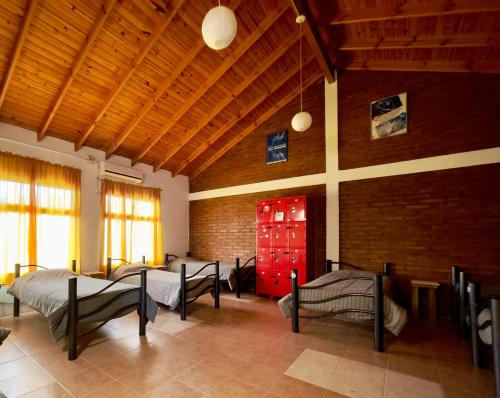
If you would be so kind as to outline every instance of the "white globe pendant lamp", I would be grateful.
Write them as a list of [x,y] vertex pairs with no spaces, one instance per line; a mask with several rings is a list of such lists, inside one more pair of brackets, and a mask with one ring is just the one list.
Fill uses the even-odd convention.
[[303,84],[302,73],[302,24],[306,19],[304,15],[299,15],[296,20],[300,27],[300,37],[299,41],[300,45],[299,55],[300,63],[300,112],[296,113],[292,119],[291,124],[293,129],[298,132],[303,132],[310,128],[312,121],[312,116],[307,112],[303,110],[303,105],[302,88]]
[[229,46],[236,36],[237,30],[237,23],[235,15],[233,11],[227,7],[220,5],[220,0],[219,1],[219,5],[209,10],[205,16],[202,23],[202,33],[203,39],[207,45],[209,47],[215,50],[220,50]]

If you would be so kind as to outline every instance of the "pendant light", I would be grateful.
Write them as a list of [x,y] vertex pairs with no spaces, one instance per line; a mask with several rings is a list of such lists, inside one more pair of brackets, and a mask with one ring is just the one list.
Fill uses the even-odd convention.
[[220,5],[220,0],[219,1],[219,5],[209,10],[205,16],[202,23],[202,33],[203,39],[207,45],[209,47],[215,50],[220,50],[229,46],[236,36],[237,28],[237,23],[235,15],[233,11],[227,7]]
[[303,111],[303,104],[302,87],[303,83],[302,72],[302,24],[306,19],[304,15],[299,15],[296,19],[296,21],[299,25],[300,29],[300,33],[299,44],[300,48],[299,52],[300,72],[300,112],[295,114],[291,122],[292,127],[295,131],[300,132],[306,131],[310,127],[312,123],[312,119],[311,115],[307,112]]

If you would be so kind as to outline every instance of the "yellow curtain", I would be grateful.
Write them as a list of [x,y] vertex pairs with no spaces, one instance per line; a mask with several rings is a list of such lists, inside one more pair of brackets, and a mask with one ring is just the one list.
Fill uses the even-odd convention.
[[80,265],[80,243],[79,232],[80,210],[80,184],[81,174],[80,170],[0,151],[0,282],[9,283],[13,276],[16,263],[27,264],[37,264],[53,268],[70,267],[74,258]]
[[101,199],[100,252],[101,264],[101,270],[105,270],[106,258],[121,259],[131,262],[139,262],[144,255],[148,264],[161,264],[163,252],[162,243],[162,225],[161,220],[160,189],[147,188],[105,180],[102,182]]

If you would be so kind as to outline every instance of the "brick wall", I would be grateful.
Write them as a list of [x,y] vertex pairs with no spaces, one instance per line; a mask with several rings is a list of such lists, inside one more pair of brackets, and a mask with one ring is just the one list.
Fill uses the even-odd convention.
[[[477,74],[397,72],[349,71],[342,74],[339,79],[339,150],[340,168],[345,169],[461,152],[500,146],[500,137],[498,125],[498,94],[500,90],[500,80],[497,75]],[[401,135],[371,141],[370,132],[370,103],[375,100],[407,91],[408,107],[408,133]]]
[[325,200],[326,190],[325,185],[271,191],[260,193],[250,194],[195,201],[190,201],[190,250],[193,256],[210,260],[233,261],[237,257],[246,259],[255,255],[255,228],[256,202],[260,199],[305,195],[313,198],[315,206],[315,215],[308,215],[308,220],[313,220],[315,224],[315,246],[313,251],[316,255],[316,275],[320,275],[324,269],[326,246],[326,209]]
[[[293,130],[290,125],[292,117],[300,108],[299,97],[281,110],[267,122],[258,128],[196,178],[190,181],[190,191],[194,192],[218,188],[285,178],[325,172],[324,100],[324,84],[322,78],[317,83],[304,92],[304,109],[310,112],[313,118],[312,126],[306,132],[298,133]],[[288,137],[289,145],[287,162],[276,163],[267,165],[265,161],[265,138],[268,133],[288,129]]]
[[[449,284],[450,266],[454,264],[463,265],[475,279],[500,282],[500,164],[480,166],[340,183],[340,256],[342,260],[358,264],[365,264],[374,269],[379,269],[384,261],[394,262],[394,274],[407,304],[410,297],[409,279],[429,279]],[[443,293],[441,301],[446,302],[448,295]]]

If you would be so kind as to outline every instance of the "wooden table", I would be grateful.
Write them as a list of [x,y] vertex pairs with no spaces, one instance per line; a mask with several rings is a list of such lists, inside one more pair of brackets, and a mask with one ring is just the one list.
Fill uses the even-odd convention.
[[412,304],[412,312],[414,317],[417,318],[419,317],[419,293],[420,289],[426,289],[428,296],[428,312],[430,320],[436,320],[437,316],[436,297],[436,291],[440,285],[438,282],[433,281],[415,280],[411,280],[411,284],[413,289]]

